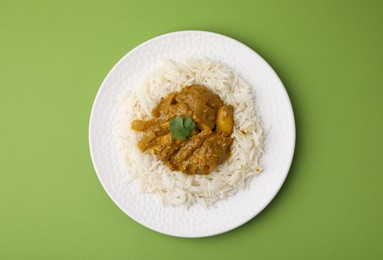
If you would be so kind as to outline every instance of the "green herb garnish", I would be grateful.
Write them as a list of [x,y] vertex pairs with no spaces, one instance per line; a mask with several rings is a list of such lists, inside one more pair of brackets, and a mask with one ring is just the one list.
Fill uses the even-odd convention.
[[195,128],[195,123],[192,119],[192,118],[188,116],[182,117],[184,116],[177,116],[169,121],[170,130],[171,130],[173,138],[176,139],[182,139],[180,140],[186,139],[190,137],[191,133]]

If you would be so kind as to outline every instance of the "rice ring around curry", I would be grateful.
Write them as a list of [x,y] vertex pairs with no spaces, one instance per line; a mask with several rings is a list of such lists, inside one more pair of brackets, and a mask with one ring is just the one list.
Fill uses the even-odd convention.
[[[163,66],[152,72],[142,86],[126,93],[122,99],[122,106],[119,137],[120,148],[128,173],[129,180],[134,180],[141,192],[153,192],[157,194],[164,205],[183,206],[188,207],[196,203],[209,206],[220,200],[233,195],[247,186],[254,177],[260,173],[262,169],[259,165],[259,159],[263,151],[263,131],[260,120],[255,111],[253,90],[246,82],[233,73],[223,64],[206,59],[186,60],[182,62],[167,61]],[[230,104],[233,108],[233,124],[230,133],[231,142],[228,156],[207,171],[199,174],[186,174],[179,168],[173,168],[163,161],[150,149],[144,153],[137,145],[144,136],[145,132],[138,132],[132,129],[132,122],[137,121],[143,122],[152,120],[155,108],[159,104],[161,97],[165,97],[172,93],[180,93],[184,87],[203,86],[216,95],[226,104]],[[213,126],[213,130],[219,127]]]

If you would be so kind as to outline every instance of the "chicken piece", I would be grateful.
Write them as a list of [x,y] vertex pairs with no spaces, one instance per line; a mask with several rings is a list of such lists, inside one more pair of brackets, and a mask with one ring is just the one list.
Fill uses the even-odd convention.
[[175,91],[164,98],[162,98],[160,103],[152,110],[152,115],[155,117],[160,117],[169,113],[169,110],[174,103],[174,98],[175,98],[177,94]]
[[169,127],[169,123],[167,122],[162,124],[157,123],[156,125],[151,126],[145,131],[144,135],[140,141],[138,142],[138,146],[142,152],[144,152],[155,144],[154,140],[158,137],[163,136],[169,133],[170,132]]
[[193,136],[186,142],[184,144],[174,156],[172,160],[172,164],[177,165],[179,165],[175,167],[178,168],[182,171],[182,164],[187,158],[191,156],[194,151],[201,146],[205,140],[212,132],[210,129],[206,129],[198,134]]
[[198,123],[202,123],[206,125],[211,129],[214,129],[218,109],[224,104],[217,95],[207,88],[203,86],[193,85],[194,86],[185,87],[175,98],[176,101],[180,103],[186,103],[193,114],[193,119]]
[[134,120],[131,124],[131,128],[136,131],[139,131],[144,132],[150,127],[156,124],[157,124],[157,119],[154,118],[146,121],[142,120]]
[[213,171],[216,166],[227,160],[230,155],[230,148],[232,144],[233,139],[229,137],[224,137],[216,133],[209,136],[205,141],[202,146],[194,151],[192,155],[188,159],[183,162],[182,167],[184,173],[191,174],[208,174]]

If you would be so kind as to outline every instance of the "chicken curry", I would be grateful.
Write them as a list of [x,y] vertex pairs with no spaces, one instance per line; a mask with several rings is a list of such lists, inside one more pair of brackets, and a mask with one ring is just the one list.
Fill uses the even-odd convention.
[[152,111],[153,118],[149,120],[134,120],[131,125],[133,130],[144,132],[142,139],[138,143],[138,147],[142,152],[149,151],[153,153],[167,165],[172,170],[176,170],[181,171],[189,175],[196,174],[209,174],[215,167],[228,159],[230,155],[230,149],[233,142],[231,135],[233,124],[233,107],[225,104],[219,97],[205,86],[195,85],[185,87],[179,92],[174,92],[161,99],[161,101]]

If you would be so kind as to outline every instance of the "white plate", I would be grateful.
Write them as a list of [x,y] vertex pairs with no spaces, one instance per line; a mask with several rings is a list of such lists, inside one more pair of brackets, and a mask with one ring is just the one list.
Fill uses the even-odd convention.
[[[122,58],[109,73],[103,82],[97,94],[90,117],[89,138],[91,155],[96,172],[104,188],[111,198],[126,214],[139,223],[155,231],[173,236],[186,237],[202,237],[216,235],[233,229],[252,219],[268,205],[280,189],[288,173],[292,161],[295,144],[295,128],[294,117],[291,104],[285,88],[277,75],[264,59],[251,49],[239,42],[228,37],[214,33],[201,31],[181,31],[163,35],[150,40],[138,46]],[[220,201],[213,207],[207,209],[199,205],[187,209],[163,206],[156,196],[152,194],[138,192],[136,186],[126,184],[126,177],[127,173],[122,161],[116,142],[117,122],[119,115],[119,106],[117,101],[126,90],[127,87],[138,86],[152,70],[162,65],[164,60],[169,59],[180,61],[187,58],[206,58],[224,63],[253,87],[256,98],[255,104],[258,114],[261,118],[263,127],[268,134],[265,140],[265,152],[262,157],[260,163],[264,170],[259,176],[253,179],[249,188],[239,192],[234,196],[226,200]]]

